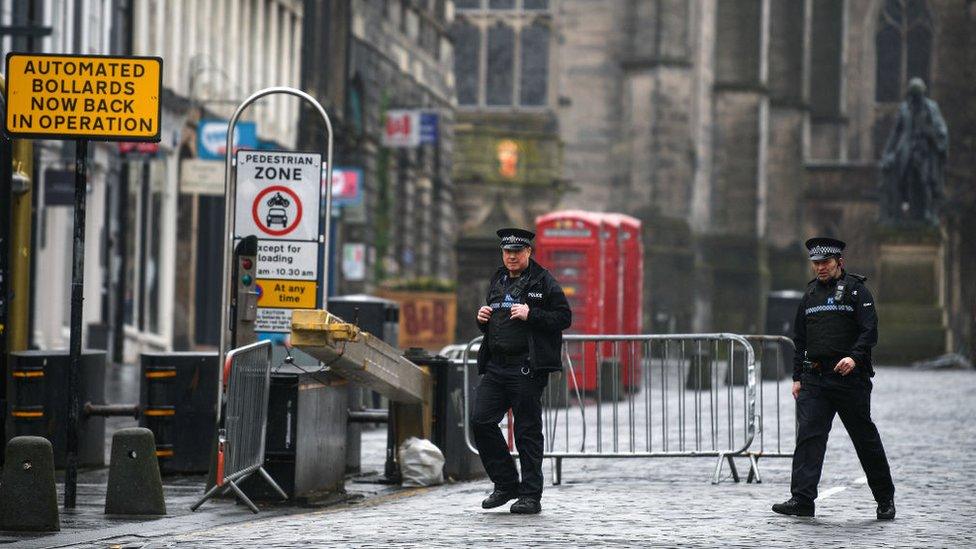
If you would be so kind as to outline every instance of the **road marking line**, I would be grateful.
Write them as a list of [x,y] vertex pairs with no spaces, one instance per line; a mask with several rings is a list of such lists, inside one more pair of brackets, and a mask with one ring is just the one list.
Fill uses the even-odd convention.
[[852,483],[857,484],[865,484],[867,483],[867,479],[866,476],[864,476],[857,479]]
[[818,496],[818,500],[824,499],[834,494],[838,493],[847,489],[847,486],[839,486],[828,489],[824,491]]

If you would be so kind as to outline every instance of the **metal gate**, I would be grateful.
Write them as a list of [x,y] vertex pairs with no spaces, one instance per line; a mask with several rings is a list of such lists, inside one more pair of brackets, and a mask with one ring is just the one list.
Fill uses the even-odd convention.
[[[712,481],[718,483],[724,462],[728,463],[734,480],[739,481],[733,456],[749,457],[752,471],[758,471],[755,455],[748,452],[757,432],[757,371],[753,347],[744,336],[717,332],[713,334],[640,335],[566,335],[562,351],[564,370],[557,384],[553,376],[544,396],[545,457],[555,459],[555,483],[560,484],[562,460],[568,458],[620,458],[709,457],[716,459]],[[465,439],[470,450],[476,453],[470,430],[470,398],[465,367]],[[472,347],[482,341],[480,336],[469,343],[462,358],[467,365]]]
[[750,457],[750,471],[746,481],[762,482],[758,466],[759,458],[792,458],[795,444],[796,429],[795,402],[791,394],[793,356],[795,349],[793,341],[786,336],[774,335],[746,335],[745,337],[752,345],[756,359],[757,393],[757,436],[748,450]]

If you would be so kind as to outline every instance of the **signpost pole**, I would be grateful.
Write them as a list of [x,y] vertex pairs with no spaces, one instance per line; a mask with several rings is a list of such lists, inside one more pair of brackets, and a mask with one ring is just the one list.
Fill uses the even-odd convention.
[[73,232],[72,276],[70,318],[70,336],[69,351],[70,359],[68,375],[68,411],[64,507],[71,510],[76,504],[76,492],[78,457],[80,412],[80,397],[79,393],[83,303],[86,201],[87,191],[87,179],[86,162],[88,147],[88,141],[83,139],[76,142],[75,177],[75,196]]
[[[241,103],[234,112],[228,123],[225,154],[225,174],[224,189],[225,204],[224,243],[221,294],[219,354],[219,364],[223,364],[228,350],[230,318],[230,279],[232,271],[232,253],[234,245],[234,222],[236,214],[236,199],[237,187],[235,179],[236,168],[234,164],[234,134],[238,121],[247,107],[263,97],[274,94],[285,94],[294,96],[311,104],[324,121],[326,130],[326,180],[324,241],[319,243],[328,251],[330,236],[329,225],[331,218],[333,163],[333,132],[331,120],[321,104],[313,97],[301,90],[289,87],[270,87],[255,92]],[[218,429],[222,419],[222,409],[223,368],[218,368],[218,394],[217,421]],[[322,268],[323,286],[328,287],[330,262],[328,252],[324,256]]]

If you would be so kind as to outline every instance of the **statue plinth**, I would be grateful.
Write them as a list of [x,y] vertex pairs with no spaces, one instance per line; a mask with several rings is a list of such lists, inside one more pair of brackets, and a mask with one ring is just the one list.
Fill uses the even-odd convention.
[[877,279],[872,287],[878,304],[879,324],[879,341],[874,353],[874,361],[879,364],[904,364],[941,355],[946,352],[944,260],[944,239],[940,229],[933,227],[879,227],[876,235],[879,245]]

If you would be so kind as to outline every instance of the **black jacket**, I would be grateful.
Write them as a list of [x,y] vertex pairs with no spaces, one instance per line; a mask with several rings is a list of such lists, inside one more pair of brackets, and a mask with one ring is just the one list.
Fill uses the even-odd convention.
[[[804,360],[823,362],[823,367],[832,369],[836,362],[845,357],[851,357],[855,362],[855,372],[870,376],[874,375],[871,356],[872,348],[877,342],[878,337],[876,304],[871,293],[865,284],[866,277],[844,272],[840,278],[823,283],[816,279],[810,282],[798,308],[795,323],[795,335],[793,339],[795,347],[793,380],[799,382]],[[838,292],[840,284],[844,285],[843,291]]]
[[[530,369],[545,372],[558,371],[562,369],[561,351],[562,347],[562,331],[570,327],[572,320],[572,314],[568,302],[562,289],[551,274],[536,262],[530,259],[530,265],[521,276],[528,277],[524,290],[511,296],[519,303],[528,304],[530,311],[525,323],[528,329]],[[478,354],[478,373],[483,374],[491,356],[488,341],[489,323],[479,323],[478,327],[486,337],[480,347]],[[504,267],[500,267],[489,281],[489,293],[498,280],[508,272]]]

